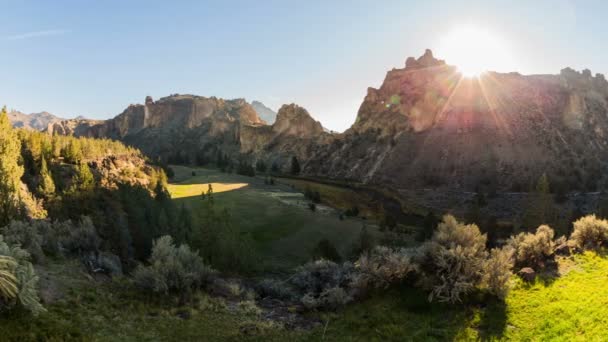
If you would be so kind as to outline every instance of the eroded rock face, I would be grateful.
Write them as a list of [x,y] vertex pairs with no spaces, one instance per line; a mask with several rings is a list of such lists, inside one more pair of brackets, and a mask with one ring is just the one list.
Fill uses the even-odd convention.
[[354,125],[341,137],[323,148],[305,164],[304,173],[337,178],[343,178],[399,188],[419,188],[445,186],[465,190],[473,190],[482,184],[508,191],[526,191],[543,173],[547,173],[553,185],[573,189],[594,191],[604,171],[601,160],[608,158],[608,104],[608,84],[600,74],[593,77],[589,70],[581,73],[565,68],[560,75],[537,75],[525,76],[515,73],[487,73],[478,78],[464,78],[454,67],[434,58],[429,50],[418,59],[408,58],[405,68],[390,70],[379,89],[369,88]]

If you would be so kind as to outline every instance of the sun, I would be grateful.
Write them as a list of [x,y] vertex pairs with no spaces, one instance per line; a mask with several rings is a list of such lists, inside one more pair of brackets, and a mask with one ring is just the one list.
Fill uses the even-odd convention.
[[486,29],[475,27],[460,27],[452,30],[441,39],[437,51],[437,55],[445,59],[448,64],[455,65],[462,74],[467,77],[476,77],[487,71],[515,71],[516,69],[513,61],[512,52],[509,48],[507,43],[498,35]]

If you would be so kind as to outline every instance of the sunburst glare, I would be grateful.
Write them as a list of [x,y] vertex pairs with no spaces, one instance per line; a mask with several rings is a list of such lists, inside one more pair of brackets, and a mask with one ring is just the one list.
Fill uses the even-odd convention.
[[437,55],[444,57],[447,63],[453,65],[457,66],[458,70],[466,77],[476,77],[486,71],[497,71],[516,70],[512,52],[509,47],[506,41],[494,33],[488,30],[475,27],[462,27],[454,29],[445,35],[440,41],[437,50]]

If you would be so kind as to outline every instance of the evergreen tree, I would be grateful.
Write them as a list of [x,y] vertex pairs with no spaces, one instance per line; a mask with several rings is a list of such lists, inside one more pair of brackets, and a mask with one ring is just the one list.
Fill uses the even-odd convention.
[[77,168],[77,172],[74,178],[74,182],[72,187],[74,191],[75,190],[81,191],[83,192],[92,190],[95,186],[95,182],[94,177],[89,167],[86,162],[80,162]]
[[300,165],[298,160],[294,155],[291,160],[291,174],[296,175],[298,175],[299,174],[301,170]]
[[49,197],[54,195],[56,190],[54,181],[50,172],[47,166],[46,157],[45,159],[44,154],[41,158],[40,179],[38,188],[38,192],[45,197]]
[[542,224],[547,224],[551,223],[553,212],[552,201],[551,199],[549,181],[547,176],[544,172],[536,183],[533,192],[529,193],[529,203],[523,218],[523,227],[529,230],[537,227]]
[[0,113],[0,226],[6,225],[14,217],[19,214],[19,190],[20,180],[24,172],[23,167],[19,165],[21,143],[12,127],[5,108],[4,107]]

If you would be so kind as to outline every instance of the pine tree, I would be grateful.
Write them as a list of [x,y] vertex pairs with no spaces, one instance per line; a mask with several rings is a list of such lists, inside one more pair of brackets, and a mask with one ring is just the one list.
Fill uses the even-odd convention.
[[80,191],[88,191],[93,189],[95,185],[94,177],[89,167],[86,163],[83,162],[78,165],[76,174],[74,180],[73,189]]
[[300,172],[301,171],[298,159],[294,156],[293,156],[291,160],[291,174],[296,175],[298,175]]
[[45,159],[44,154],[41,158],[40,179],[38,188],[38,192],[44,196],[48,197],[54,195],[56,190],[54,182],[51,174],[47,166],[46,157]]
[[7,116],[6,107],[0,113],[0,227],[5,225],[19,213],[19,188],[20,180],[24,172],[23,167],[18,164],[20,157],[21,143]]
[[529,202],[528,207],[524,215],[522,225],[523,223],[524,228],[530,229],[534,229],[540,225],[550,223],[552,217],[553,211],[552,203],[551,199],[549,181],[547,176],[544,172],[538,180],[533,192],[529,193]]

